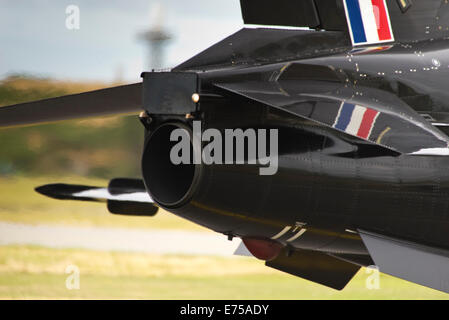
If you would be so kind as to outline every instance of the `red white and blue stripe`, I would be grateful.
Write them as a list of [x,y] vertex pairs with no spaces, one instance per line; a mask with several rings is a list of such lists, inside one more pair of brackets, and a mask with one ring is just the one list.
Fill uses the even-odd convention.
[[340,130],[352,135],[357,136],[363,139],[369,139],[377,119],[381,112],[365,107],[345,102],[343,102],[340,107],[338,114],[333,127]]
[[343,0],[350,33],[353,45],[373,44],[394,41],[394,38],[387,6],[385,0]]

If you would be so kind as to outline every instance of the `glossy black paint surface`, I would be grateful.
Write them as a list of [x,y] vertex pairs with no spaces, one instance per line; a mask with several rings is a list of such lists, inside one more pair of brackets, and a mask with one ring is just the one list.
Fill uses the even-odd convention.
[[[310,30],[278,30],[267,28],[243,29],[168,72],[144,72],[142,83],[0,108],[0,128],[83,117],[143,111],[140,116],[146,135],[142,164],[143,180],[114,179],[108,189],[58,184],[39,187],[37,192],[59,199],[107,201],[111,213],[154,215],[158,208],[149,200],[143,203],[116,197],[148,192],[158,205],[180,216],[228,236],[242,238],[245,246],[253,246],[254,256],[267,260],[268,266],[338,289],[343,288],[360,267],[377,263],[391,274],[447,292],[449,233],[449,45],[449,2],[440,0],[386,0],[394,41],[368,46],[353,47],[342,0],[308,0],[296,1],[241,0],[243,18],[246,23],[272,24],[286,26],[309,26]],[[279,140],[278,171],[272,176],[261,175],[258,164],[186,164],[179,166],[171,162],[170,152],[175,142],[170,139],[171,131],[180,128],[192,133],[192,121],[200,121],[202,130],[217,129],[222,133],[227,129],[277,129]],[[338,123],[344,108],[350,106],[352,110],[345,126]],[[372,122],[360,124],[368,112]],[[370,12],[366,7],[362,14],[369,18]],[[419,267],[408,267],[418,261]],[[427,273],[433,267],[436,274]],[[93,190],[101,193],[92,197]]]
[[447,237],[449,201],[448,192],[449,174],[440,171],[449,165],[449,157],[397,156],[384,155],[376,150],[366,150],[367,145],[347,143],[332,130],[279,112],[271,112],[265,107],[244,105],[248,116],[237,106],[225,108],[211,107],[208,119],[204,123],[205,127],[254,127],[266,122],[279,129],[280,146],[279,171],[275,176],[259,176],[258,167],[247,165],[226,165],[204,166],[199,184],[188,203],[178,208],[168,208],[173,212],[221,233],[243,236],[274,236],[286,226],[293,226],[298,222],[307,223],[308,231],[291,245],[296,247],[342,253],[364,253],[364,248],[358,236],[344,230],[361,228],[436,245],[449,246]]
[[[279,172],[273,176],[260,176],[256,165],[217,165],[203,166],[200,180],[184,205],[167,210],[221,233],[242,237],[251,236],[270,238],[287,226],[306,224],[308,230],[301,237],[291,242],[285,241],[292,235],[288,233],[277,240],[295,248],[308,249],[343,254],[368,254],[358,235],[350,231],[363,229],[434,246],[449,248],[449,173],[449,156],[411,154],[424,149],[447,149],[449,138],[433,124],[449,120],[449,40],[439,39],[390,45],[375,49],[354,50],[343,43],[340,47],[329,45],[327,50],[317,50],[316,57],[305,56],[289,60],[271,46],[261,46],[257,53],[264,56],[280,57],[286,61],[275,63],[270,59],[244,67],[241,62],[226,68],[218,68],[220,61],[212,62],[209,57],[219,57],[206,52],[183,65],[181,69],[195,69],[189,63],[209,65],[199,72],[202,93],[220,95],[221,99],[201,103],[196,118],[202,120],[203,128],[279,128]],[[343,100],[373,108],[381,112],[378,136],[370,142],[332,128],[331,117]],[[286,43],[302,37],[312,39],[316,34],[298,32],[297,38],[287,37]],[[324,47],[327,43],[307,41],[311,55],[314,45]],[[332,33],[323,32],[319,36],[326,41],[334,41]],[[242,59],[251,59],[252,48],[247,48],[246,55],[241,54]],[[388,127],[389,131],[381,136],[382,131]],[[255,34],[262,30],[247,31]]]

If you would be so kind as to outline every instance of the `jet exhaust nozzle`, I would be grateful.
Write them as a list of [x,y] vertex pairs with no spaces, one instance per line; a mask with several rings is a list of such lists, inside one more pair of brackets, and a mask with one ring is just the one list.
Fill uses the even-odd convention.
[[[147,190],[153,199],[162,206],[169,208],[175,208],[184,204],[193,194],[195,183],[198,179],[200,169],[200,165],[195,165],[192,160],[185,164],[175,164],[171,158],[171,153],[172,149],[179,141],[170,141],[171,133],[177,129],[185,129],[191,138],[191,130],[188,126],[181,123],[165,123],[156,128],[150,135],[146,142],[142,160],[142,171],[144,180]],[[190,144],[190,155],[194,154],[191,141]]]

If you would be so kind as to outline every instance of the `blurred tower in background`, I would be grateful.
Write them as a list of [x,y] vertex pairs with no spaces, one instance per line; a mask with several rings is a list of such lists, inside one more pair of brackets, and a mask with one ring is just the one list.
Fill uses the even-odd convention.
[[164,68],[164,60],[165,54],[164,50],[167,43],[171,40],[171,36],[164,28],[164,10],[162,4],[158,2],[154,4],[151,9],[150,16],[151,25],[150,29],[138,35],[140,39],[141,39],[146,43],[148,52],[148,59],[144,66],[148,67],[151,71],[151,69],[159,69]]

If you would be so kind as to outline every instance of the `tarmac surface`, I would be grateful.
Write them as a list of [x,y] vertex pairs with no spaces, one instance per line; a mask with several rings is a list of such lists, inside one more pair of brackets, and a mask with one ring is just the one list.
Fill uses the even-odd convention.
[[228,241],[224,235],[211,233],[168,230],[130,229],[94,227],[78,227],[55,225],[32,225],[0,222],[0,245],[34,245],[55,248],[76,248],[107,251],[138,252],[156,254],[175,254],[198,255],[232,256],[242,240]]

